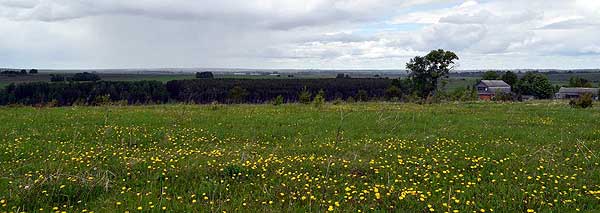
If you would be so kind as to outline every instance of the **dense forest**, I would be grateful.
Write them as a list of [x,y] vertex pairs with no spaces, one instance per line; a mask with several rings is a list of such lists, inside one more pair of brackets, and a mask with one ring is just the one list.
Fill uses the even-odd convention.
[[379,98],[385,96],[386,90],[390,87],[392,80],[386,79],[283,79],[279,80],[259,79],[196,79],[194,80],[178,80],[170,81],[165,84],[159,81],[139,81],[117,82],[106,81],[90,82],[42,82],[24,83],[16,85],[12,84],[0,91],[0,105],[16,104],[29,105],[43,105],[64,106],[76,104],[89,105],[96,105],[108,102],[121,102],[127,104],[141,104],[175,102],[204,103],[218,102],[223,103],[264,103],[273,100],[281,95],[285,102],[298,102],[300,93],[305,92],[316,95],[319,91],[323,91],[325,100],[356,98],[358,94],[363,99]]
[[304,90],[314,95],[323,89],[325,100],[341,99],[345,100],[350,97],[354,97],[362,90],[366,91],[368,97],[383,97],[386,90],[391,85],[391,80],[385,79],[282,79],[278,80],[264,79],[199,79],[195,80],[181,80],[171,81],[165,84],[171,99],[180,102],[209,103],[215,101],[226,103],[230,102],[263,103],[272,100],[281,95],[286,102],[297,102],[299,99],[299,94]]
[[163,103],[168,101],[169,97],[163,83],[158,81],[116,82],[100,81],[102,82],[70,82],[66,83],[62,82],[58,83],[38,82],[8,85],[4,90],[0,91],[0,105],[12,104],[35,105],[44,105],[63,106],[76,104],[89,105],[101,104],[107,102],[125,102],[129,104]]

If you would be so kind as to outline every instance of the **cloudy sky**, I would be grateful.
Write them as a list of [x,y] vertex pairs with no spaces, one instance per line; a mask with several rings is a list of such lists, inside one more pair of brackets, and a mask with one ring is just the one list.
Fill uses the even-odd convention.
[[426,54],[429,50],[441,48],[455,52],[460,56],[459,69],[538,68],[600,68],[600,0],[470,0],[466,1],[446,0],[221,0],[217,1],[191,0],[0,0],[0,67],[29,68],[152,68],[175,67],[355,69],[402,69],[411,57]]

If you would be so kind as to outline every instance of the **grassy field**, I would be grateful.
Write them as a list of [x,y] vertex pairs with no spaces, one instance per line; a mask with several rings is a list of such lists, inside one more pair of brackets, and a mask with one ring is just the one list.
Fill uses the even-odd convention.
[[302,105],[184,105],[41,108],[17,107],[0,109],[0,212],[32,211],[103,212],[221,212],[254,211],[275,212],[332,211],[336,212],[379,211],[424,212],[545,212],[600,211],[600,108],[581,110],[569,108],[564,102],[530,102],[526,103],[473,103],[426,105],[381,103],[325,105],[320,108]]

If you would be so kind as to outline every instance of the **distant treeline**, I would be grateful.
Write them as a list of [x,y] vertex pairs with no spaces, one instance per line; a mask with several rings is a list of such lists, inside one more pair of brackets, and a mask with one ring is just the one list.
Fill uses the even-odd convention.
[[64,75],[58,74],[51,74],[50,77],[50,81],[53,82],[71,81],[97,81],[101,80],[100,76],[98,74],[94,73],[82,72],[84,73],[77,73],[70,77],[65,77]]
[[223,103],[263,103],[271,101],[280,96],[287,102],[298,102],[300,94],[304,91],[314,95],[323,90],[325,100],[332,100],[339,99],[344,100],[357,98],[362,99],[376,99],[386,97],[386,90],[392,85],[392,80],[386,79],[250,79],[197,79],[195,80],[178,80],[170,81],[165,84],[158,81],[142,81],[120,82],[103,81],[93,82],[40,82],[17,84],[12,84],[0,91],[0,105],[18,104],[29,105],[42,105],[65,106],[76,104],[87,105],[96,105],[108,102],[120,102],[128,104],[157,104],[169,102],[204,103],[218,102]]
[[[12,76],[23,75],[27,75],[28,73],[28,71],[24,69],[23,69],[19,71],[15,70],[0,70],[0,75]],[[31,69],[30,71],[29,69],[29,74],[37,74],[38,72],[38,70],[36,69]]]
[[230,102],[263,103],[272,100],[281,95],[286,102],[295,102],[299,101],[299,95],[304,89],[310,93],[315,94],[323,90],[325,100],[341,99],[345,100],[351,97],[355,97],[361,89],[367,92],[368,97],[383,97],[387,88],[389,87],[392,81],[387,79],[199,79],[195,80],[183,80],[169,81],[166,86],[172,100],[180,102],[209,103],[215,101],[225,103]]
[[163,83],[158,81],[106,82],[102,81],[100,82],[78,82],[58,83],[38,82],[18,84],[9,84],[4,90],[0,91],[0,105],[14,104],[33,105],[42,105],[65,106],[76,104],[85,105],[95,105],[107,102],[125,102],[129,104],[163,103],[169,101],[169,96]]

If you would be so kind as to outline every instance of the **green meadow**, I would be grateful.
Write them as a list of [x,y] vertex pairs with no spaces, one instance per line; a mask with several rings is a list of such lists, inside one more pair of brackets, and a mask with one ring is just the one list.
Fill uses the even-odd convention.
[[537,101],[521,103],[450,103],[426,105],[391,103],[360,103],[326,104],[319,106],[295,104],[274,105],[175,105],[38,108],[28,107],[0,107],[0,212],[257,212],[431,212],[600,212],[600,108],[572,109],[565,102]]

